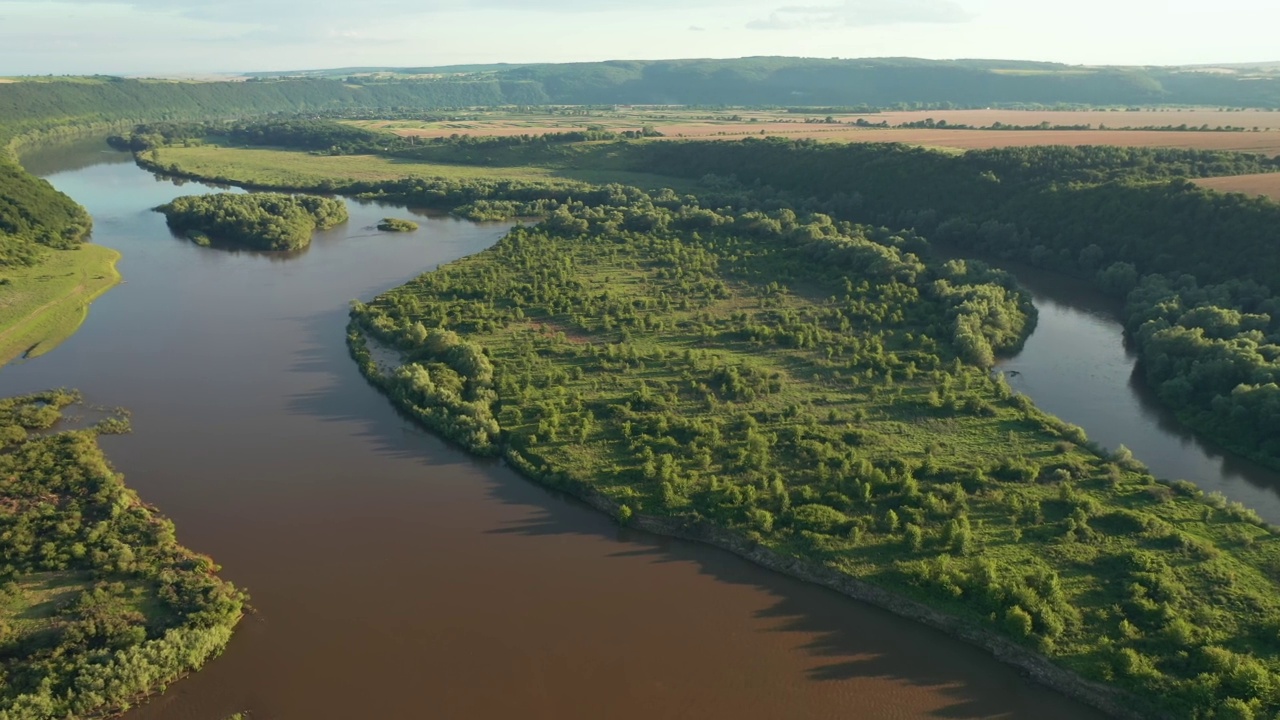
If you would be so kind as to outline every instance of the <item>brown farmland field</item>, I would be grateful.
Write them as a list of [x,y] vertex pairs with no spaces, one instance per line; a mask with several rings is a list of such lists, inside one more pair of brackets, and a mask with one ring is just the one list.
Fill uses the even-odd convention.
[[[1120,111],[1044,111],[985,110],[922,112],[895,112],[866,115],[833,115],[829,124],[816,110],[814,116],[776,111],[703,111],[680,108],[620,108],[581,114],[562,113],[520,114],[481,110],[468,117],[444,121],[359,121],[352,124],[418,137],[535,135],[597,129],[619,132],[651,126],[668,138],[733,139],[762,135],[850,142],[896,142],[960,150],[1029,145],[1107,145],[1227,150],[1280,155],[1280,112],[1254,110],[1235,112],[1207,109]],[[857,119],[894,125],[928,118],[985,127],[997,122],[1025,126],[1046,122],[1063,125],[1105,125],[1109,128],[1152,126],[1248,126],[1248,132],[1105,130],[961,130],[945,128],[872,128],[855,126]]]
[[[749,128],[686,124],[661,127],[666,139],[712,139],[735,140],[763,135],[848,142],[898,142],[923,146],[965,150],[1020,146],[1071,145],[1108,145],[1138,147],[1168,147],[1248,152],[1280,156],[1280,130],[1254,133],[1114,130],[1100,131],[1030,131],[918,129],[874,129],[819,125],[758,123]],[[534,135],[571,131],[581,128],[520,128],[483,126],[456,130],[419,129],[394,129],[396,135],[425,137],[447,137],[453,134],[489,136]]]
[[1238,192],[1253,195],[1261,195],[1280,200],[1280,172],[1271,174],[1245,175],[1202,179],[1195,181],[1201,186],[1224,192]]
[[869,122],[887,121],[891,126],[930,119],[987,128],[998,122],[1009,125],[1030,126],[1046,122],[1055,126],[1089,125],[1095,128],[1104,125],[1108,128],[1176,127],[1184,124],[1191,128],[1210,127],[1242,127],[1248,130],[1280,129],[1280,112],[1263,110],[1222,111],[1217,109],[1179,108],[1164,109],[1120,110],[1045,111],[1031,110],[955,110],[888,112],[864,116]]
[[[789,137],[809,137],[826,140],[853,142],[898,142],[923,146],[966,150],[1021,146],[1069,145],[1073,146],[1104,145],[1135,147],[1162,147],[1249,152],[1275,156],[1280,155],[1280,131],[1248,133],[1182,132],[1160,131],[1007,131],[912,129],[852,129],[831,131],[810,130],[784,134]],[[707,136],[712,139],[729,136]]]

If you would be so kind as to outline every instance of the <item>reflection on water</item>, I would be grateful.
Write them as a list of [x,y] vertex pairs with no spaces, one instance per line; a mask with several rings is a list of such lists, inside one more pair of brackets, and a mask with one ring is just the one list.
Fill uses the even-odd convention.
[[1035,331],[1019,354],[999,364],[1008,373],[1011,386],[1032,398],[1040,408],[1085,429],[1090,438],[1113,450],[1123,443],[1159,477],[1191,480],[1207,491],[1217,491],[1256,510],[1267,521],[1280,524],[1280,474],[1214,447],[1191,434],[1151,393],[1136,363],[1136,354],[1125,344],[1119,304],[1086,289],[1078,281],[1017,264],[1003,263],[1033,295],[1040,317]]
[[61,385],[81,387],[90,402],[131,408],[135,433],[102,440],[110,457],[144,498],[175,520],[182,543],[218,558],[228,578],[250,590],[255,612],[221,659],[129,716],[133,720],[217,720],[248,709],[255,720],[346,718],[1033,718],[1046,720],[1096,717],[965,644],[826,591],[770,573],[714,549],[618,529],[608,518],[519,478],[500,464],[476,460],[407,424],[364,382],[343,346],[347,304],[403,282],[418,272],[493,244],[504,230],[440,217],[423,220],[419,232],[390,235],[369,230],[377,219],[406,209],[350,203],[351,222],[319,235],[308,252],[282,263],[260,253],[217,251],[174,238],[152,207],[208,186],[160,182],[129,164],[104,164],[53,175],[50,179],[95,214],[95,240],[122,251],[124,283],[95,303],[84,329],[47,356],[0,371],[0,394]]

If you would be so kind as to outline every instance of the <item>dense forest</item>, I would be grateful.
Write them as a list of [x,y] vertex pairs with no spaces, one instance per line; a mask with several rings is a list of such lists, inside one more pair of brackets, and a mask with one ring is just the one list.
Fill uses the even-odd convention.
[[415,231],[419,228],[418,224],[412,221],[398,218],[383,218],[376,226],[378,230],[386,232],[410,232]]
[[[407,413],[479,454],[501,455],[531,477],[586,497],[606,498],[622,523],[658,516],[680,527],[725,527],[773,551],[867,581],[955,614],[984,632],[1035,649],[1078,673],[1131,691],[1127,711],[1188,718],[1268,718],[1280,709],[1279,603],[1273,571],[1280,559],[1280,537],[1249,511],[1184,484],[1160,485],[1128,453],[1104,454],[1081,431],[1043,414],[987,370],[994,351],[1017,344],[1031,321],[1028,304],[1007,275],[973,262],[926,263],[915,253],[927,246],[915,234],[854,225],[819,214],[709,207],[689,197],[617,187],[591,200],[548,201],[546,219],[534,227],[518,227],[489,251],[438,269],[353,310],[348,343],[365,374]],[[401,360],[391,362],[374,344],[395,348]]]
[[269,193],[238,194],[234,192],[180,197],[155,209],[165,215],[170,228],[202,244],[210,241],[266,251],[297,250],[307,247],[316,231],[331,228],[348,220],[348,212],[343,201],[316,196]]
[[68,717],[97,717],[123,708],[201,665],[221,652],[241,616],[245,596],[213,573],[218,569],[209,558],[193,553],[176,543],[173,525],[142,503],[109,466],[96,441],[98,434],[122,432],[129,426],[125,417],[113,416],[88,429],[53,432],[65,408],[79,399],[73,392],[55,391],[0,400],[0,595],[0,718],[7,720],[51,720]]

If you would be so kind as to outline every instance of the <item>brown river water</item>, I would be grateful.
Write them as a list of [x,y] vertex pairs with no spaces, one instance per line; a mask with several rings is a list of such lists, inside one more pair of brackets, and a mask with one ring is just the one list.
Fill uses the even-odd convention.
[[91,403],[130,408],[135,431],[102,443],[133,489],[175,521],[182,543],[217,558],[228,578],[251,592],[253,608],[223,657],[126,717],[132,720],[216,720],[246,710],[254,720],[350,718],[1020,718],[1048,720],[1098,717],[961,642],[822,589],[763,570],[716,549],[620,529],[604,516],[526,481],[499,463],[479,461],[404,422],[362,378],[346,354],[343,331],[348,301],[368,298],[442,263],[477,252],[497,241],[506,227],[422,216],[417,233],[386,236],[370,229],[378,218],[410,211],[350,202],[351,222],[319,235],[309,251],[290,257],[212,250],[172,237],[151,207],[210,187],[158,179],[95,145],[30,157],[27,164],[92,211],[97,242],[121,250],[124,283],[95,303],[83,330],[45,357],[6,366],[0,374],[0,395],[59,386],[79,387]]

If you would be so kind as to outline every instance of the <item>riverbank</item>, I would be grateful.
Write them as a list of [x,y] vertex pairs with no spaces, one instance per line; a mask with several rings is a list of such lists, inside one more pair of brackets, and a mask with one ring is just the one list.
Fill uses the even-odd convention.
[[91,303],[121,282],[121,276],[115,265],[122,255],[115,250],[92,244],[85,244],[71,250],[49,250],[45,259],[35,266],[8,267],[0,271],[0,345],[0,365],[19,357],[36,357],[51,350],[75,333],[87,317]]
[[[998,660],[1016,668],[1043,685],[1121,720],[1139,720],[1155,717],[1140,710],[1147,703],[1127,692],[1089,679],[1058,664],[1047,657],[960,616],[946,613],[901,594],[859,579],[826,564],[776,550],[760,541],[705,521],[686,518],[635,513],[629,505],[563,473],[536,466],[513,447],[505,446],[478,454],[501,456],[506,464],[527,480],[567,494],[624,525],[657,535],[706,544],[731,553],[765,569],[823,587],[942,632],[984,650]],[[390,400],[399,411],[432,430],[448,436],[448,426],[426,416],[396,393],[389,377],[403,361],[403,355],[367,336],[355,319],[348,328],[348,344],[353,358],[370,384]],[[460,441],[460,445],[472,453],[477,450]]]
[[[820,236],[816,228],[778,228],[779,235],[814,239],[794,245],[728,230],[712,234],[651,231],[640,244],[603,225],[588,231],[586,218],[650,207],[641,196],[625,209],[584,207],[531,228],[518,228],[491,250],[441,268],[354,309],[348,340],[359,366],[407,415],[477,454],[506,456],[524,475],[597,502],[625,525],[640,516],[654,528],[716,540],[734,551],[941,627],[1025,668],[1048,683],[1122,717],[1196,716],[1211,702],[1268,708],[1262,695],[1244,700],[1211,661],[1218,649],[1255,672],[1273,672],[1258,627],[1279,614],[1267,568],[1280,551],[1274,531],[1248,512],[1186,484],[1161,485],[1129,456],[1103,454],[1077,429],[1041,412],[978,368],[960,363],[949,346],[924,336],[946,312],[890,277],[906,277],[902,256],[863,237]],[[920,287],[985,295],[998,275],[966,275],[964,264],[952,264],[950,282],[916,270]],[[403,351],[408,359],[391,373],[367,347],[364,332]],[[698,212],[686,205],[652,221],[661,227]],[[1232,576],[1234,601],[1217,597],[1223,576]],[[878,272],[851,272],[877,256]],[[839,300],[840,284],[859,295]]]
[[80,400],[77,392],[52,391],[0,400],[0,476],[5,477],[2,505],[6,548],[0,562],[0,674],[0,715],[17,718],[93,717],[113,715],[200,667],[222,652],[242,616],[246,596],[219,576],[212,560],[177,544],[172,524],[140,500],[108,462],[98,443],[98,435],[128,432],[128,417],[118,413],[82,430],[59,430],[63,410]]

